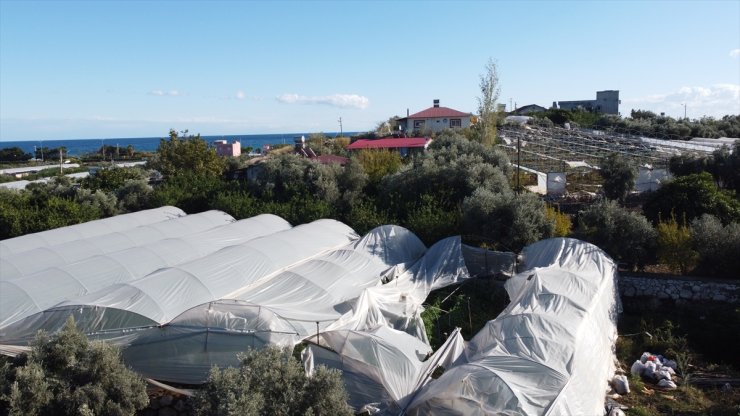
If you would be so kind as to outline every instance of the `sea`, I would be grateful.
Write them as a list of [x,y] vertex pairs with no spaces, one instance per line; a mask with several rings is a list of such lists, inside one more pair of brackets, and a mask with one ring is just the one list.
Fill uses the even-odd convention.
[[[139,138],[109,138],[87,139],[46,140],[0,141],[0,149],[5,148],[19,147],[25,152],[33,154],[35,148],[42,147],[49,149],[55,149],[64,146],[70,156],[81,156],[85,154],[99,152],[102,146],[117,146],[125,150],[128,145],[132,145],[135,151],[152,152],[156,151],[163,137],[141,137]],[[261,148],[265,145],[292,144],[295,137],[305,136],[307,140],[311,133],[286,133],[282,134],[221,135],[217,136],[200,136],[211,145],[218,140],[225,140],[229,142],[240,141],[243,151],[248,147],[255,149]],[[339,136],[338,132],[322,133],[331,138]],[[356,132],[342,132],[347,137],[357,134]]]

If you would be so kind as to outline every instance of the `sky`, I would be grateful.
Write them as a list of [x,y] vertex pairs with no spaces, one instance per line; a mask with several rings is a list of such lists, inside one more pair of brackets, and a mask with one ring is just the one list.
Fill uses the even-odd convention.
[[387,118],[422,111],[439,98],[441,105],[465,112],[476,112],[480,78],[490,58],[497,63],[501,93],[498,101],[510,107],[534,104],[550,107],[553,101],[594,99],[598,90],[620,90],[622,116],[629,116],[631,109],[644,109],[673,116],[694,118],[740,114],[740,1],[371,1],[40,1],[0,0],[0,141],[132,137],[165,137],[170,129],[213,135],[340,131],[340,117],[343,131],[368,131]]

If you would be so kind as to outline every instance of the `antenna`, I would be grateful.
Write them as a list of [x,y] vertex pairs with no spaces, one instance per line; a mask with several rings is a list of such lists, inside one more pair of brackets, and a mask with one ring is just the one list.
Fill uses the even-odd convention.
[[338,121],[340,126],[340,137],[343,137],[343,131],[342,118],[340,117]]

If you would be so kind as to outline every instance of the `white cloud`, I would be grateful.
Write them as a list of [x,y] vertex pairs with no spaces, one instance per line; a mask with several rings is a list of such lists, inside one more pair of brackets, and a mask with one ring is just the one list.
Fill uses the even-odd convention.
[[246,95],[244,91],[240,90],[236,92],[235,97],[236,99],[240,100],[244,100],[246,97]]
[[737,49],[734,49],[729,52],[729,56],[733,58],[740,58],[740,48],[735,48]]
[[303,96],[296,94],[283,94],[275,98],[280,102],[288,104],[321,104],[344,108],[350,108],[350,107],[362,109],[368,108],[369,100],[367,97],[355,94],[335,94],[327,96]]
[[[682,87],[676,92],[661,94],[655,94],[637,98],[626,98],[621,101],[629,108],[636,109],[649,110],[657,113],[664,112],[668,115],[683,117],[685,104],[688,118],[699,118],[703,116],[720,117],[730,114],[735,115],[740,114],[740,84],[716,84],[708,87],[700,86]],[[629,110],[623,111],[623,115],[629,115]]]
[[165,91],[161,90],[153,90],[149,92],[149,95],[160,96],[169,96],[173,97],[180,96],[183,94],[180,91],[176,90]]

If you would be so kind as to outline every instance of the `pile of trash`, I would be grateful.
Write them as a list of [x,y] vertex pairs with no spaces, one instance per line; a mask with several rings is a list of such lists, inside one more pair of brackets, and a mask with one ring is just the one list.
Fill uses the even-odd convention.
[[672,378],[676,375],[677,363],[660,355],[654,355],[648,352],[644,352],[641,357],[632,364],[631,369],[632,374],[644,377],[655,381],[658,387],[669,389],[675,389],[678,387]]

